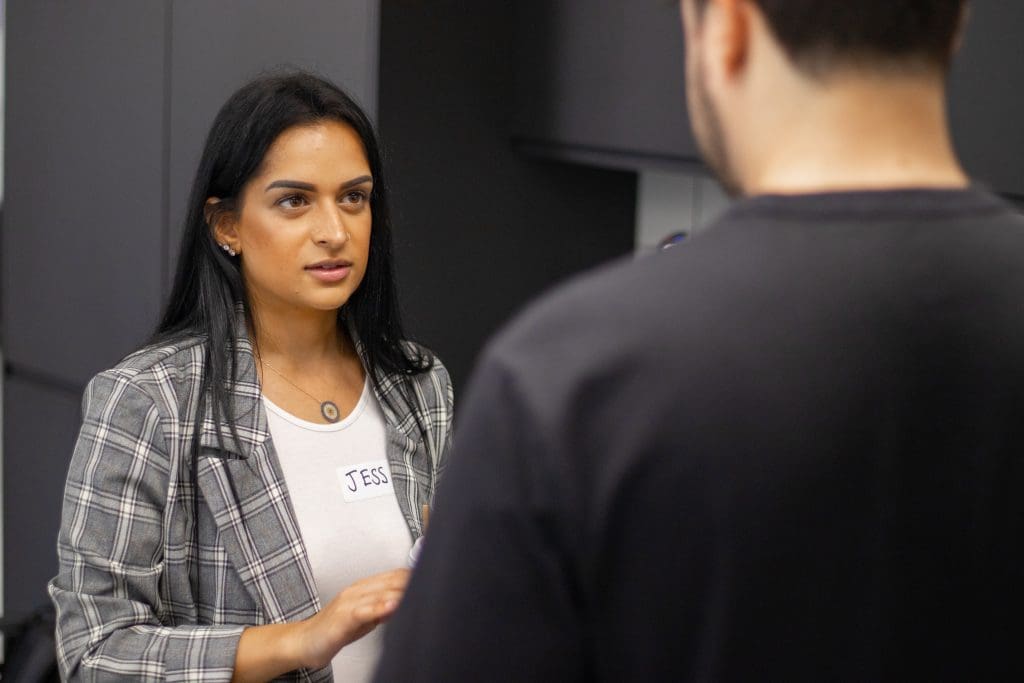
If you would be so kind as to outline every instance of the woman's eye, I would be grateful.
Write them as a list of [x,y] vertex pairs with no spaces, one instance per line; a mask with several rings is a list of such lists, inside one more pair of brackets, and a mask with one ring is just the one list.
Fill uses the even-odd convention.
[[354,191],[350,192],[344,196],[343,201],[345,203],[358,205],[362,203],[366,200],[366,193],[360,190],[361,191]]
[[306,202],[304,197],[300,195],[292,195],[281,198],[277,203],[281,207],[288,209],[292,209],[299,208],[305,204]]

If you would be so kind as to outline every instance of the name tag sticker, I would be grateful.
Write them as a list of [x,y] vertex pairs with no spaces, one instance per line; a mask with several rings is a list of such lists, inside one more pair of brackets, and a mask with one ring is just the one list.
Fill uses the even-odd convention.
[[336,468],[336,472],[341,486],[345,502],[353,502],[375,498],[391,494],[393,490],[390,470],[385,460]]

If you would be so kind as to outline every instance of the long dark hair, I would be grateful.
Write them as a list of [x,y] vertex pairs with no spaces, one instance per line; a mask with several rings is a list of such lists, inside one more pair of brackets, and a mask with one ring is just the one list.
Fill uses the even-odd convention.
[[427,371],[434,361],[428,353],[406,344],[396,294],[388,197],[379,145],[372,124],[354,100],[332,83],[308,73],[292,72],[259,77],[233,94],[219,111],[208,135],[190,195],[173,288],[153,341],[160,343],[196,336],[205,337],[205,368],[194,433],[198,436],[207,400],[211,407],[221,448],[221,426],[226,424],[237,441],[230,387],[237,380],[235,323],[237,306],[241,304],[248,324],[253,322],[240,264],[217,246],[206,213],[206,200],[212,196],[220,199],[217,210],[236,211],[245,185],[258,171],[270,146],[286,129],[332,120],[349,125],[361,139],[374,181],[371,197],[372,221],[368,263],[363,281],[338,314],[338,326],[351,325],[362,346],[365,369],[377,393],[390,403],[381,388],[384,379],[399,380],[400,396],[411,404],[411,390],[404,378]]

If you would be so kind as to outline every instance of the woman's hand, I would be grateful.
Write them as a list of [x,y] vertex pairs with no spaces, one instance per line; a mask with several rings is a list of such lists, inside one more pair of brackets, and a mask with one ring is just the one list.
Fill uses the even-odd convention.
[[244,683],[269,680],[281,674],[301,667],[320,668],[328,664],[340,649],[367,634],[394,612],[404,592],[409,575],[409,569],[398,569],[363,579],[347,587],[316,615],[300,622],[249,627],[243,631],[238,644],[232,681]]
[[393,614],[404,592],[409,576],[409,569],[398,569],[368,577],[354,583],[343,590],[317,614],[297,624],[296,638],[301,660],[306,667],[319,668],[326,665],[342,648],[364,636]]

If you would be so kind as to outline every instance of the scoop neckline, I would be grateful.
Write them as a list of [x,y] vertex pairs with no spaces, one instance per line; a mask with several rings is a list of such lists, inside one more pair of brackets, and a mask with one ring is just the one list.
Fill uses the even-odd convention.
[[370,388],[368,377],[366,378],[358,401],[350,413],[336,423],[316,423],[298,417],[287,411],[270,400],[266,395],[261,392],[261,397],[267,409],[282,419],[296,426],[310,431],[325,432],[341,431],[351,426],[363,413],[369,400]]

